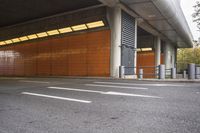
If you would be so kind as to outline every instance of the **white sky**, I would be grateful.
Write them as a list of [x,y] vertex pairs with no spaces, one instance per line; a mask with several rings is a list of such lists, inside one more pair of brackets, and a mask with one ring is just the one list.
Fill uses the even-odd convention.
[[193,22],[192,14],[194,13],[194,9],[193,7],[198,0],[181,0],[181,5],[184,13],[187,20],[192,33],[194,38],[194,40],[198,40],[198,39],[200,36],[200,31],[196,31],[198,30],[197,27],[196,23]]

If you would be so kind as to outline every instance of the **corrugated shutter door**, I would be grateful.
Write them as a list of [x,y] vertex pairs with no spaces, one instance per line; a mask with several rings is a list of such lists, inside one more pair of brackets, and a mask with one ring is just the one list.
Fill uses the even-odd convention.
[[133,67],[134,65],[134,60],[135,44],[136,44],[135,41],[135,34],[136,36],[135,30],[136,26],[135,28],[135,18],[134,18],[128,14],[126,12],[122,11],[122,38],[121,42],[122,48],[122,65],[126,67],[125,72],[126,75],[130,75],[134,74],[134,69],[132,68],[126,68],[129,67]]

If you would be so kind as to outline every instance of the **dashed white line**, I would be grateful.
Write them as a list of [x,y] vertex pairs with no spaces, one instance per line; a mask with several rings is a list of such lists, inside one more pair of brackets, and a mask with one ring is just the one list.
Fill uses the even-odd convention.
[[146,90],[149,88],[139,87],[135,87],[123,86],[119,86],[107,85],[93,84],[84,84],[87,86],[98,87],[102,87],[113,88],[117,88],[124,89],[122,88],[127,89],[137,89],[142,90]]
[[145,84],[141,83],[143,84],[133,83],[126,83],[112,82],[93,82],[96,84],[104,84],[117,85],[131,85],[144,86],[156,86],[160,87],[169,86],[185,86],[183,85],[169,84]]
[[62,97],[55,96],[49,95],[39,94],[37,93],[23,92],[20,94],[26,95],[37,96],[41,97],[50,98],[62,100],[73,101],[74,102],[87,103],[91,103],[92,101],[83,100],[70,98]]
[[116,92],[108,91],[110,92],[99,91],[89,90],[81,89],[71,88],[57,87],[48,87],[49,89],[53,89],[66,90],[73,91],[84,92],[97,93],[107,95],[111,95],[126,96],[136,97],[151,98],[161,98],[163,97],[154,96],[146,95],[132,94],[128,93]]

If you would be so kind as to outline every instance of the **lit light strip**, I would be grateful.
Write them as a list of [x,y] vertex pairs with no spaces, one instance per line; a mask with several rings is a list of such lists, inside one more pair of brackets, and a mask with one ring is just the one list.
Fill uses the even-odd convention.
[[38,33],[34,34],[21,37],[17,38],[15,38],[8,40],[4,40],[0,42],[0,45],[4,45],[9,44],[16,43],[29,40],[34,39],[45,37],[53,35],[55,35],[67,33],[75,31],[78,31],[94,28],[105,26],[104,22],[102,21],[94,21],[96,22],[92,22],[84,24],[76,25],[69,27],[62,28],[49,31]]
[[87,26],[85,24],[81,24],[81,25],[72,26],[73,31],[78,31],[87,29]]
[[46,32],[41,32],[43,33],[37,33],[37,36],[40,38],[48,36]]
[[58,30],[50,30],[52,31],[47,31],[47,34],[50,35],[55,35],[60,34]]
[[11,42],[15,43],[20,42],[20,39],[19,38],[15,38],[11,40],[13,41]]
[[141,48],[141,50],[145,52],[148,51],[152,51],[152,48]]
[[67,33],[72,32],[72,29],[69,27],[65,27],[67,28],[63,28],[59,29],[59,32],[62,33]]
[[7,44],[11,44],[12,42],[12,40],[6,40],[5,43]]
[[25,36],[18,38],[22,41],[24,41],[28,40],[28,37],[27,36]]
[[36,39],[37,37],[37,35],[35,34],[31,34],[33,35],[28,35],[28,38],[31,39]]
[[103,21],[96,21],[98,22],[94,22],[88,23],[86,24],[88,28],[95,28],[104,26],[104,25]]
[[3,40],[1,43],[0,41],[0,45],[5,45],[6,44]]

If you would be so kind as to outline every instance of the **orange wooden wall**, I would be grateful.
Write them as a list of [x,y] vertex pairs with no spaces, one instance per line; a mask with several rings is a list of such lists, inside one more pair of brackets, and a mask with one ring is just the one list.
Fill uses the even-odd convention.
[[7,76],[110,76],[110,30],[105,30],[103,31],[91,32],[82,34],[74,35],[45,40],[23,44],[11,45],[4,47],[0,48],[0,75]]
[[[137,55],[137,67],[149,66],[153,66],[151,67],[155,66],[155,55],[153,51],[149,51],[151,52],[138,52]],[[144,74],[155,74],[155,68],[142,68],[144,72]],[[144,78],[155,78],[155,76],[151,75],[144,75]],[[163,54],[161,54],[161,64],[163,64]]]

